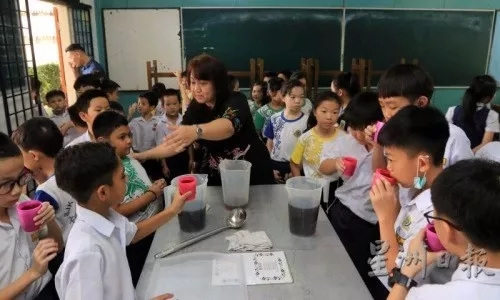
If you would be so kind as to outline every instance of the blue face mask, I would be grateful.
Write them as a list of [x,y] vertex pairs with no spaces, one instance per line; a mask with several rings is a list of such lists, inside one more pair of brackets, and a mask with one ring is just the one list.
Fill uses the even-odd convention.
[[426,173],[421,177],[419,176],[420,160],[418,160],[417,169],[417,174],[415,178],[414,176],[413,187],[419,190],[422,189],[425,185],[427,181],[426,177]]

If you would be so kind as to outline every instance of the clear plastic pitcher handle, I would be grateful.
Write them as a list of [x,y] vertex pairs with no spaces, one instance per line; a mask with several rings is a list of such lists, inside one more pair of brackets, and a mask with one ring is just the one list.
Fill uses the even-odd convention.
[[319,180],[323,186],[323,193],[322,202],[324,203],[328,203],[329,195],[329,193],[330,181],[322,178]]
[[170,185],[164,188],[164,197],[165,207],[169,206],[171,204],[171,200],[174,192],[174,186],[172,185]]

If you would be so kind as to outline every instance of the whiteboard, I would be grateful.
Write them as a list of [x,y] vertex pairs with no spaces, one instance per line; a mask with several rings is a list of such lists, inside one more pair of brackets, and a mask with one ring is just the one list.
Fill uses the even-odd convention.
[[[114,80],[121,86],[121,90],[148,90],[147,82],[146,61],[158,60],[158,72],[170,72],[182,70],[180,22],[180,14],[178,9],[103,9],[104,19],[105,45],[107,65],[110,79]],[[166,84],[168,88],[178,88],[177,78],[164,78],[159,81]]]

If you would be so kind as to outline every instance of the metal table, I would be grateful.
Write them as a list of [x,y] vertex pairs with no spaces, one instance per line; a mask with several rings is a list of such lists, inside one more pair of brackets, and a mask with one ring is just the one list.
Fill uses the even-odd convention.
[[[355,300],[372,299],[367,289],[334,230],[324,212],[320,209],[315,236],[305,238],[292,235],[289,230],[288,219],[288,202],[287,195],[284,185],[270,185],[268,186],[251,186],[249,205],[247,209],[247,221],[244,228],[250,231],[265,231],[273,243],[273,251],[284,251],[294,280],[293,284],[276,284],[270,285],[248,286],[248,299],[298,299],[351,299]],[[148,286],[155,260],[154,254],[189,238],[211,230],[223,225],[227,212],[224,207],[222,199],[222,191],[220,187],[208,187],[207,196],[207,203],[211,206],[206,216],[206,228],[202,231],[195,234],[181,232],[176,218],[162,227],[157,231],[136,289],[138,299],[145,299]],[[214,252],[227,253],[227,243],[224,238],[235,231],[228,230],[184,249],[172,255],[190,252]]]

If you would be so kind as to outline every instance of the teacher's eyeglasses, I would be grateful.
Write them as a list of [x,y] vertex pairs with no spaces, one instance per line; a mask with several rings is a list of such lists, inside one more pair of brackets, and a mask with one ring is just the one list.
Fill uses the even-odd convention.
[[433,224],[434,223],[433,220],[438,220],[442,221],[446,223],[450,226],[459,231],[462,231],[461,227],[458,225],[454,224],[451,222],[443,218],[437,217],[432,215],[433,211],[430,211],[423,214],[429,224]]
[[5,182],[5,183],[0,184],[0,195],[6,195],[10,193],[14,188],[16,184],[20,187],[24,186],[25,185],[32,179],[32,175],[30,171],[28,169],[24,168],[22,172],[20,174],[17,179]]

